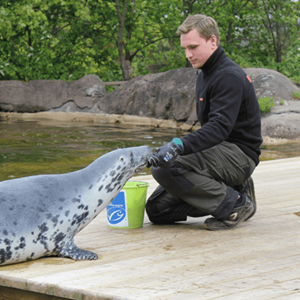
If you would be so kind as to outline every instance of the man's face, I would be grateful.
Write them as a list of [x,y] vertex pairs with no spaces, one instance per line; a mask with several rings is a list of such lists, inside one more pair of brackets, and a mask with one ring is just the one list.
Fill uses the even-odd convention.
[[213,35],[208,41],[203,37],[199,35],[198,31],[196,29],[192,29],[188,33],[180,35],[181,45],[184,50],[185,48],[186,57],[192,64],[193,68],[197,69],[203,66],[208,59],[217,48],[218,48],[217,43],[217,38]]

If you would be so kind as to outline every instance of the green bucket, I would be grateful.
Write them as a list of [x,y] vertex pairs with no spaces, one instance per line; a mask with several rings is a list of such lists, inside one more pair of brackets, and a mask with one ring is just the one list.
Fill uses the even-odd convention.
[[107,212],[107,220],[109,228],[120,228],[124,229],[139,228],[143,226],[144,215],[146,198],[147,194],[148,183],[139,181],[127,181],[123,188],[119,193],[106,208]]

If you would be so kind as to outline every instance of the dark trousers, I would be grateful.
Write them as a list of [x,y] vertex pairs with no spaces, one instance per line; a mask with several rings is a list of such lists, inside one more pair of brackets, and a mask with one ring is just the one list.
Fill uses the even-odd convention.
[[157,188],[148,199],[146,205],[146,211],[150,220],[154,223],[163,224],[173,223],[177,221],[185,221],[187,216],[196,217],[211,215],[217,219],[226,219],[230,214],[236,204],[239,195],[238,188],[244,181],[248,179],[253,172],[256,166],[253,160],[244,153],[239,147],[234,144],[226,142],[222,142],[221,144],[200,152],[178,157],[172,166],[167,169],[151,167],[152,175],[159,184]]

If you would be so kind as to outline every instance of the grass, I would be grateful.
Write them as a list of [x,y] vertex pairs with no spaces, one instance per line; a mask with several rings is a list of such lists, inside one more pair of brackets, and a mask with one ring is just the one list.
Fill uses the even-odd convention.
[[260,110],[260,111],[262,114],[266,114],[266,113],[270,112],[271,108],[275,105],[273,98],[274,97],[261,97],[258,99]]
[[296,91],[293,90],[292,93],[294,98],[299,99],[300,99],[300,90]]

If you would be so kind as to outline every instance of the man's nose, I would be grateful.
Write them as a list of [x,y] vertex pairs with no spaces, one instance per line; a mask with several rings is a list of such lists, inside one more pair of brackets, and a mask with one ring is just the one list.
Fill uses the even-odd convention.
[[190,51],[187,49],[185,49],[186,58],[188,59],[192,57],[192,55],[191,51]]

